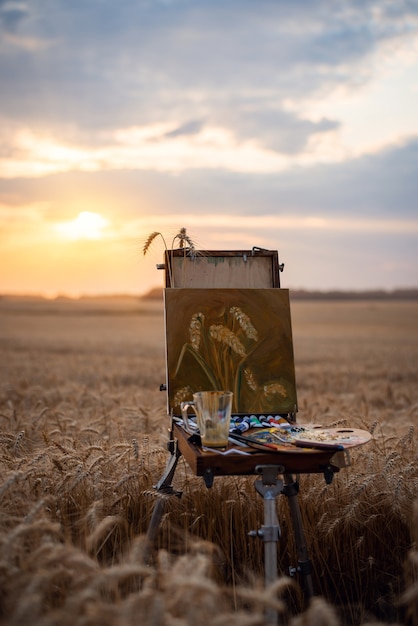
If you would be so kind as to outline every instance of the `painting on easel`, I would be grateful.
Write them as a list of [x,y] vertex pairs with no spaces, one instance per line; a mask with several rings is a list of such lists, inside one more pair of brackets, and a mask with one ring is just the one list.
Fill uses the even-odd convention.
[[281,414],[295,411],[297,406],[292,335],[289,300],[289,291],[285,289],[207,289],[203,288],[183,289],[169,288],[164,291],[165,309],[168,396],[169,411],[180,415],[180,402],[192,399],[193,392],[214,389],[234,391],[233,413]]

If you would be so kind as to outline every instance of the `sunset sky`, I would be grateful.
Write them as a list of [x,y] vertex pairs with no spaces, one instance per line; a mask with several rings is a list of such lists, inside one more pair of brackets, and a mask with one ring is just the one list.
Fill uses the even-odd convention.
[[145,257],[141,254],[145,238],[159,230],[169,243],[182,226],[201,249],[250,249],[254,246],[277,250],[285,267],[282,286],[320,290],[418,287],[418,2],[411,0],[103,0],[0,0],[0,293],[65,295],[125,293],[140,294],[163,282],[154,265],[162,261],[163,243],[156,240]]

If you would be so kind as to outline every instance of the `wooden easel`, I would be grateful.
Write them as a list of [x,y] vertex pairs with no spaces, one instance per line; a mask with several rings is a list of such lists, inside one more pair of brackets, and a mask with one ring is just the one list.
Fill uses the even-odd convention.
[[[256,475],[255,488],[264,501],[264,523],[260,529],[249,532],[264,541],[265,571],[265,584],[270,584],[277,576],[277,543],[280,538],[280,526],[277,517],[277,498],[281,495],[285,496],[289,505],[297,553],[297,563],[290,573],[301,575],[305,597],[307,601],[314,595],[311,569],[298,500],[298,484],[297,475],[304,473],[322,473],[327,483],[331,482],[335,472],[349,464],[348,455],[331,448],[324,449],[296,448],[291,453],[256,450],[247,455],[234,453],[234,443],[229,444],[233,453],[224,456],[202,448],[197,440],[182,427],[175,399],[175,387],[172,376],[174,367],[170,365],[170,335],[173,315],[184,316],[182,297],[189,298],[192,289],[196,291],[196,297],[203,296],[210,301],[214,297],[230,296],[229,290],[247,290],[246,295],[260,296],[260,290],[280,290],[280,272],[284,268],[279,263],[278,252],[255,248],[251,250],[198,252],[186,249],[166,251],[163,265],[157,267],[165,271],[165,303],[167,346],[167,382],[160,387],[167,392],[167,412],[171,419],[170,433],[168,444],[169,458],[163,475],[155,486],[156,493],[163,497],[157,498],[147,533],[149,556],[156,540],[167,496],[182,496],[171,486],[179,459],[182,455],[194,474],[202,477],[207,488],[211,487],[216,477],[235,475]],[[275,412],[286,417],[290,423],[296,423],[296,401],[290,410],[279,397]],[[271,613],[267,616],[270,622],[277,621],[277,615]],[[177,340],[177,331],[173,338]]]

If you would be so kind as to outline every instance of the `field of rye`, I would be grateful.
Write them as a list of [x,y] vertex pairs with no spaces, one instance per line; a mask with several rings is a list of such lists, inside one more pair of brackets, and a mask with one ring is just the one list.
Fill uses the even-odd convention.
[[418,452],[414,428],[418,418],[418,301],[292,301],[292,317],[300,423],[340,424],[371,430],[374,440],[352,452],[352,465],[336,474],[329,486],[321,475],[301,475],[299,500],[313,571],[315,599],[306,607],[297,580],[288,578],[289,567],[295,565],[294,541],[285,497],[278,497],[278,514],[282,535],[278,545],[279,577],[271,587],[263,589],[263,542],[247,535],[263,523],[263,501],[254,489],[254,477],[217,478],[208,490],[181,458],[173,484],[184,495],[167,499],[157,545],[147,561],[145,535],[156,498],[153,487],[165,468],[168,420],[165,393],[158,389],[165,380],[164,331],[161,303],[131,298],[57,301],[4,298],[0,300],[0,623],[12,626],[94,626],[196,626],[258,626],[266,623],[265,609],[276,608],[281,622],[295,626],[326,626],[375,623],[418,624]]

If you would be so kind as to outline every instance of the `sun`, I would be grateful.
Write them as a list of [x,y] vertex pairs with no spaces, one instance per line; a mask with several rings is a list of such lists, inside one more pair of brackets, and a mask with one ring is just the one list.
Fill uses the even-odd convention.
[[64,237],[72,240],[85,239],[96,240],[102,238],[103,234],[103,229],[108,225],[108,221],[101,215],[97,213],[88,211],[81,211],[75,219],[67,222],[63,222],[56,225],[56,230]]

